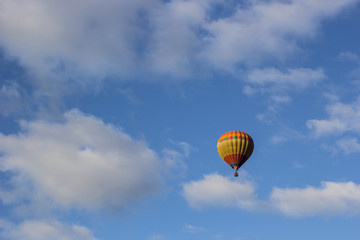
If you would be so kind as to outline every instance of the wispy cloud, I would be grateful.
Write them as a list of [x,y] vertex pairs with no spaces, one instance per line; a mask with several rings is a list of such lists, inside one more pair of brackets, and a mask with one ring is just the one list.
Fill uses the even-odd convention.
[[302,68],[288,69],[284,71],[274,68],[265,68],[263,69],[252,69],[247,73],[245,78],[246,84],[243,89],[244,93],[249,96],[258,96],[259,94],[265,96],[268,100],[268,106],[266,112],[258,115],[258,119],[264,121],[271,121],[281,105],[286,104],[292,101],[291,95],[307,89],[308,88],[314,86],[325,79],[327,78],[322,69],[315,69]]
[[29,102],[30,97],[29,99],[28,93],[22,88],[22,86],[15,81],[3,81],[5,82],[1,85],[0,86],[0,115],[8,116],[14,113],[18,114],[26,111],[24,110],[32,105]]
[[204,227],[200,226],[196,226],[186,223],[185,222],[185,226],[184,229],[189,232],[191,233],[202,232],[207,230]]
[[150,237],[148,240],[160,240],[165,239],[164,235],[160,234],[155,234],[151,236]]
[[325,79],[326,77],[322,69],[315,69],[317,70],[303,68],[295,69],[288,69],[285,71],[281,71],[277,69],[273,68],[267,68],[263,69],[254,69],[249,72],[246,79],[249,87],[254,86],[253,93],[267,93],[271,94],[282,93],[286,93],[287,91],[302,90],[307,88]]
[[57,240],[67,239],[68,240],[97,240],[89,229],[83,226],[75,225],[67,225],[55,220],[28,220],[15,225],[5,220],[0,220],[0,235],[2,239],[11,240],[46,240],[50,239]]
[[337,136],[338,140],[333,141],[329,144],[324,144],[325,148],[335,153],[339,152],[339,150],[347,154],[360,152],[360,144],[358,143],[358,139],[360,136],[360,96],[355,101],[348,103],[344,103],[340,101],[338,97],[332,97],[328,99],[332,101],[327,105],[325,109],[328,116],[323,119],[311,119],[306,122],[306,125],[313,135],[318,138],[322,137],[326,140],[327,137]]
[[355,153],[360,152],[360,143],[359,143],[357,138],[343,138],[337,141],[336,140],[336,145],[346,154]]
[[281,144],[285,142],[297,140],[303,140],[306,138],[306,134],[305,134],[302,132],[301,131],[292,129],[284,125],[283,124],[277,133],[276,133],[270,138],[269,142],[272,144]]
[[187,165],[185,161],[184,160],[185,156],[181,153],[175,150],[169,149],[163,149],[162,152],[165,171],[165,172],[170,173],[175,173],[178,175],[182,176],[186,173],[187,169]]
[[352,84],[356,86],[357,88],[360,84],[360,56],[352,52],[341,52],[338,57],[338,59],[344,62],[346,62],[346,64],[352,63],[356,65],[355,66],[354,69],[350,72],[349,76],[352,81]]
[[[165,172],[173,174],[180,176],[184,176],[186,173],[188,165],[187,165],[186,161],[189,157],[190,156],[190,152],[197,149],[189,144],[189,143],[182,141],[179,142],[171,140],[169,141],[177,148],[176,150],[172,148],[166,148],[162,150],[162,159],[164,164]],[[180,150],[177,149],[180,148]]]
[[353,62],[359,64],[360,64],[360,57],[356,54],[352,52],[341,52],[338,57],[338,59],[344,61],[349,62]]
[[337,102],[331,104],[326,107],[326,111],[328,115],[328,119],[311,119],[306,122],[306,126],[317,136],[331,135],[336,134],[340,134],[351,131],[359,133],[360,131],[360,97],[357,100],[351,103],[347,103]]

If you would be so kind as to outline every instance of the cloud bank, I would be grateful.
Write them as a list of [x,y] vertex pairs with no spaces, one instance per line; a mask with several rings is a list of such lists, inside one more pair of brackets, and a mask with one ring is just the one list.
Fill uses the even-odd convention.
[[[90,0],[80,0],[75,2],[70,0],[58,1],[37,0],[25,1],[3,0],[0,5],[0,44],[9,56],[13,56],[33,74],[40,78],[51,76],[61,79],[69,84],[76,80],[78,84],[87,84],[76,76],[86,76],[88,81],[114,74],[127,78],[142,73],[149,73],[183,78],[195,73],[199,68],[231,70],[238,64],[257,63],[269,58],[284,58],[297,49],[297,39],[314,38],[322,20],[335,16],[344,9],[349,7],[359,1],[355,0],[314,1],[308,0],[280,1],[250,1],[239,3],[220,0],[194,0],[190,1],[178,0],[171,1],[149,0],[124,0],[120,1],[108,0],[100,1]],[[41,79],[39,84],[46,85],[48,81]],[[219,12],[219,6],[228,11]]]
[[[94,93],[101,90],[104,84],[134,80],[147,81],[168,81],[206,79],[214,77],[214,73],[218,72],[238,78],[238,73],[272,62],[285,60],[300,49],[297,43],[316,38],[322,21],[336,16],[346,9],[356,4],[359,0],[317,0],[267,1],[185,0],[164,1],[160,0],[105,0],[101,1],[91,0],[64,1],[33,0],[25,1],[3,0],[0,4],[0,51],[4,53],[4,59],[12,63],[16,62],[24,71],[23,80],[15,79],[5,79],[15,83],[0,84],[0,99],[4,106],[0,112],[4,116],[16,113],[24,114],[24,109],[49,110],[56,113],[62,107],[64,96],[88,92]],[[292,84],[284,83],[288,87],[295,83],[296,87],[301,82],[292,79],[305,71],[307,75],[321,74],[320,70],[302,69],[290,69],[286,72],[268,68],[251,70],[248,77],[245,92],[264,91],[269,86],[271,102],[277,104],[291,102],[290,91],[273,92],[274,87],[281,86],[282,80],[254,82],[253,74],[271,72],[280,77],[289,77]],[[133,101],[135,100],[126,89],[118,91]],[[305,86],[309,79],[313,82],[322,77],[317,76],[304,79]],[[269,107],[267,115],[271,115],[278,109]],[[259,115],[260,120],[268,117]]]
[[229,207],[247,210],[271,211],[295,217],[300,217],[320,215],[360,215],[360,201],[360,185],[351,182],[322,182],[321,187],[316,187],[308,186],[304,188],[281,188],[275,187],[267,200],[261,200],[256,197],[255,184],[249,180],[243,179],[241,181],[231,180],[218,174],[204,175],[203,179],[183,184],[183,193],[186,200],[190,206],[194,208],[211,207]]
[[7,180],[10,187],[1,187],[1,199],[5,204],[18,203],[26,199],[32,203],[47,201],[59,206],[92,209],[107,207],[122,208],[133,201],[155,192],[162,186],[162,178],[159,166],[159,159],[153,150],[149,149],[145,143],[133,139],[121,130],[92,116],[88,116],[76,110],[65,113],[63,122],[30,121],[21,123],[22,132],[16,135],[0,135],[0,170],[9,176]]

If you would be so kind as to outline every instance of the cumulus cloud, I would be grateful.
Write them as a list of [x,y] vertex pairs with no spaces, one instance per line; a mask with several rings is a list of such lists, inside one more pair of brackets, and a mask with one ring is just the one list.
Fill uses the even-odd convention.
[[67,225],[57,221],[53,220],[50,221],[46,220],[31,220],[25,221],[17,225],[15,225],[5,220],[0,220],[0,236],[5,240],[47,240],[51,239],[56,240],[98,240],[93,235],[91,231],[85,227],[77,225]]
[[255,195],[254,193],[255,189],[254,183],[246,180],[241,176],[242,181],[231,180],[218,174],[214,173],[215,174],[204,175],[203,179],[197,181],[193,181],[183,184],[183,193],[186,200],[191,207],[197,208],[201,208],[207,206],[218,206],[231,207],[235,206],[244,209],[250,209],[254,208],[256,204]]
[[142,22],[142,17],[146,17],[147,9],[158,7],[157,1],[144,1],[140,0],[130,1],[115,1],[111,0],[103,1],[64,1],[60,2],[54,1],[35,0],[23,2],[19,1],[5,1],[0,4],[1,34],[1,44],[9,54],[20,58],[21,63],[29,67],[39,75],[49,72],[76,72],[84,74],[87,72],[101,76],[105,71],[116,72],[129,68],[133,69],[136,58],[137,47],[136,42],[146,37],[147,30]]
[[270,196],[270,202],[275,208],[277,210],[287,215],[296,216],[308,216],[322,214],[322,215],[345,214],[351,215],[360,213],[360,186],[352,182],[323,182],[320,188],[311,187],[311,186],[304,188],[284,188],[286,189],[275,188]]
[[21,123],[22,132],[15,135],[0,135],[0,170],[10,174],[9,181],[10,188],[1,188],[1,198],[4,203],[18,203],[25,199],[31,202],[48,200],[57,205],[68,207],[75,207],[91,209],[105,207],[124,207],[132,201],[145,196],[158,190],[162,184],[161,174],[158,166],[159,161],[154,151],[143,142],[135,140],[115,126],[107,124],[92,116],[88,116],[76,110],[65,113],[63,122],[30,121]]
[[285,215],[296,217],[303,217],[319,215],[360,215],[360,185],[353,182],[337,182],[325,181],[321,183],[321,187],[308,186],[304,188],[283,188],[275,187],[266,200],[256,198],[255,184],[242,176],[241,181],[231,180],[218,174],[204,175],[203,179],[197,181],[193,181],[183,184],[183,195],[190,206],[194,208],[209,207],[232,207],[245,210],[252,210],[272,212],[278,212]]
[[326,111],[328,115],[328,119],[312,119],[307,121],[306,125],[309,129],[313,131],[316,136],[320,136],[336,134],[340,134],[351,131],[356,132],[360,132],[360,98],[353,102],[348,104],[346,103],[336,102],[326,107]]

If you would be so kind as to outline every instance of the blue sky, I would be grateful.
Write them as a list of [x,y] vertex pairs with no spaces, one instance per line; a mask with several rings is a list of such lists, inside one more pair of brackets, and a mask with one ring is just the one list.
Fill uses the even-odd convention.
[[[360,123],[360,4],[358,0],[250,0],[244,1],[206,0],[102,0],[53,1],[41,0],[1,0],[0,8],[0,238],[6,240],[84,239],[89,240],[136,239],[153,240],[208,239],[358,239],[360,219]],[[233,170],[217,155],[216,142],[223,132],[241,130],[251,135],[255,143],[253,155],[241,169],[238,178],[233,178]]]

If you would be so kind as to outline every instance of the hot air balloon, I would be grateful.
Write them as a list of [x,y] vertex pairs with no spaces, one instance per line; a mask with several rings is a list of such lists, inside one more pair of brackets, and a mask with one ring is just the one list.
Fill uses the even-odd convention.
[[237,170],[248,160],[252,153],[254,148],[254,144],[253,140],[250,135],[244,132],[238,131],[231,131],[222,135],[219,139],[217,143],[217,149],[219,154],[224,161],[232,167],[235,171],[234,176],[237,177],[238,175]]

